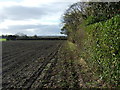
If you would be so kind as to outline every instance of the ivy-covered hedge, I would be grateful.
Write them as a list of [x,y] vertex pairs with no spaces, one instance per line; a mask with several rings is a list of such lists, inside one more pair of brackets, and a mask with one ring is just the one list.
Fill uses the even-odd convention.
[[89,65],[93,67],[93,69],[97,71],[101,78],[102,79],[112,85],[118,85],[120,82],[119,83],[120,77],[120,15],[117,15],[109,20],[93,24],[87,26],[86,28],[87,36],[83,41],[82,43],[84,44],[82,56],[89,64]]

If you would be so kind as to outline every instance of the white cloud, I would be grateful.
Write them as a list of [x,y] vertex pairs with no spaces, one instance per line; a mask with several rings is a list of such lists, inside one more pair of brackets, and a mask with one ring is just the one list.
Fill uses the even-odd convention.
[[2,2],[0,0],[0,8],[8,7],[12,6],[19,5],[19,3],[10,1]]
[[5,20],[4,22],[0,24],[0,30],[4,29],[8,29],[9,26],[20,25],[32,25],[33,23],[36,24],[36,22],[34,21],[28,21],[30,20],[26,21],[21,21],[9,20]]
[[[49,5],[53,3],[60,3],[65,2],[72,3],[77,2],[82,0],[20,0],[19,2],[16,0],[7,0],[9,1],[4,0],[6,1],[2,0],[2,3],[0,0],[0,8],[3,7],[17,6],[19,5],[20,6],[36,7],[39,7],[43,5]],[[85,0],[85,1],[86,1],[87,0]]]
[[23,0],[25,1],[21,2],[21,5],[28,6],[32,6],[30,7],[36,6],[34,7],[38,6],[43,5],[48,5],[54,3],[59,3],[64,2],[73,3],[81,0]]
[[40,25],[38,24],[43,25],[57,25],[60,23],[56,20],[55,22],[53,18],[55,17],[49,18],[47,17],[40,20],[41,21],[32,19],[27,20],[23,21],[25,20],[6,20],[2,23],[0,25],[0,30],[4,29],[8,29],[10,25],[11,26],[22,25]]
[[26,29],[26,31],[34,33],[32,32],[35,32],[35,29]]
[[[0,0],[0,34],[2,30],[3,32],[3,34],[14,34],[18,32],[22,32],[27,34],[30,35],[34,34],[39,32],[41,35],[46,34],[54,35],[53,34],[59,35],[60,31],[59,25],[61,17],[67,7],[74,2],[80,1],[78,0],[4,0],[1,2]],[[40,25],[39,30],[36,30],[36,27],[37,29]],[[26,28],[26,26],[26,25],[30,26]],[[25,27],[21,27],[21,26],[25,26]]]

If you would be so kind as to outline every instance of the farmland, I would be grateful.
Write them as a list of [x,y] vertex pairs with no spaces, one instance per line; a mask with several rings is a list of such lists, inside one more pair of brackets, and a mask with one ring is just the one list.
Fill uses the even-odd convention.
[[[20,40],[16,41],[10,41],[2,42],[2,87],[5,88],[29,88],[27,89],[36,88],[80,88],[91,87],[91,83],[94,88],[95,87],[99,87],[101,84],[101,83],[93,85],[93,82],[98,79],[96,78],[94,78],[92,74],[90,69],[87,66],[87,65],[80,61],[78,61],[76,56],[78,55],[76,51],[76,49],[74,45],[64,40]],[[72,45],[70,46],[72,47],[68,47],[68,44]]]
[[37,40],[39,41],[11,41],[3,42],[2,45],[2,87],[5,88],[22,88],[20,87],[29,88],[46,87],[47,84],[50,88],[53,82],[52,82],[48,80],[52,79],[53,73],[51,73],[53,68],[55,68],[55,64],[56,65],[58,60],[57,58],[57,54],[62,45],[64,41],[64,40],[62,41],[58,40],[60,41],[53,40],[43,41],[41,40],[42,41]]

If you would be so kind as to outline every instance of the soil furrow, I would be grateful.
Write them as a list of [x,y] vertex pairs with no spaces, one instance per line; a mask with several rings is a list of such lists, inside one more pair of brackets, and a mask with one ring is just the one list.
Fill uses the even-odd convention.
[[31,76],[29,80],[25,80],[27,81],[23,84],[23,87],[28,88],[30,88],[35,81],[44,69],[46,66],[50,61],[50,59],[51,61],[54,56],[55,54],[56,56],[57,51],[55,51],[49,55],[45,60],[46,60],[39,68],[33,75],[32,78]]

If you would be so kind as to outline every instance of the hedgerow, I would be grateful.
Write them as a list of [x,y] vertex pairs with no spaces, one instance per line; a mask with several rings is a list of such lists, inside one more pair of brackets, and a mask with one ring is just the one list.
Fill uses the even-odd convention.
[[85,30],[87,34],[86,38],[82,41],[83,45],[83,51],[81,55],[85,60],[89,63],[90,67],[93,67],[93,70],[97,72],[101,79],[108,83],[108,84],[115,85],[117,86],[120,82],[119,83],[120,75],[120,15],[116,15],[116,16],[106,21],[100,22],[94,24],[88,25],[85,29]]
[[120,2],[91,2],[93,0],[90,0],[90,2],[79,2],[72,4],[64,13],[62,22],[63,26],[61,30],[62,32],[60,33],[66,34],[69,41],[73,43],[77,46],[79,54],[78,56],[81,58],[83,58],[88,64],[91,69],[92,67],[92,71],[99,75],[100,79],[100,81],[105,81],[103,84],[113,85],[118,86],[120,82],[119,83],[120,65],[120,21],[120,9],[119,11]]

